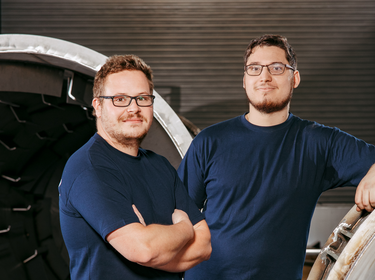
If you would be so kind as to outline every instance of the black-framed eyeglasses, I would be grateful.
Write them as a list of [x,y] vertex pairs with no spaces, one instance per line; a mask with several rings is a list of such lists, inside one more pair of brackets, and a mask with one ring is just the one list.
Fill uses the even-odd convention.
[[116,96],[99,96],[99,98],[110,99],[112,99],[112,102],[114,106],[119,107],[128,107],[131,103],[133,99],[134,99],[137,105],[141,107],[147,107],[152,106],[154,101],[155,97],[154,95],[141,95],[133,97],[132,96],[122,95],[118,95]]
[[290,69],[294,71],[296,70],[291,66],[287,64],[279,63],[271,63],[273,64],[265,65],[251,64],[244,67],[245,72],[250,76],[258,76],[261,74],[264,67],[267,67],[268,70],[271,75],[280,75],[284,73],[286,68]]

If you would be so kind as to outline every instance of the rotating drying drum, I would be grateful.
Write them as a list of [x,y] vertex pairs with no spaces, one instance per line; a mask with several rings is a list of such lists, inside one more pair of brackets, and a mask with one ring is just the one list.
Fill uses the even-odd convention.
[[[25,279],[38,280],[69,279],[68,257],[60,231],[57,187],[67,158],[88,140],[96,131],[91,105],[93,80],[95,75],[107,57],[88,48],[69,42],[52,38],[32,35],[9,34],[0,36],[0,201],[0,279]],[[154,91],[155,98],[154,109],[154,119],[151,129],[142,144],[143,148],[152,150],[164,156],[177,168],[193,138],[180,119],[158,93]]]
[[355,204],[351,210],[347,213],[335,229],[328,239],[314,263],[307,280],[368,280],[375,279],[375,210],[371,213],[365,211],[357,212]]

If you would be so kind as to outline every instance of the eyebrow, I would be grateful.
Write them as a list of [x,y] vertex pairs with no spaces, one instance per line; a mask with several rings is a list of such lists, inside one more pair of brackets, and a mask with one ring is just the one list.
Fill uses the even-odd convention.
[[[123,93],[117,93],[117,94],[113,96],[131,96],[129,94]],[[153,95],[150,93],[146,92],[142,92],[140,93],[136,96],[147,95]]]
[[[248,64],[246,65],[261,65],[261,63],[259,62],[252,62]],[[285,64],[285,63],[278,61],[274,61],[276,62],[272,62],[266,65],[276,64],[274,63],[280,63]],[[287,62],[286,64],[288,64]]]

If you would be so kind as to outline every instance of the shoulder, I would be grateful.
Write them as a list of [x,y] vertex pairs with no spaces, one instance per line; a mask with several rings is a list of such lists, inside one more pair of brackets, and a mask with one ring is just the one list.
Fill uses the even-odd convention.
[[295,127],[295,128],[304,132],[312,135],[331,136],[338,133],[342,133],[342,132],[339,128],[335,127],[331,127],[317,122],[299,118],[299,117],[293,115],[291,116],[292,120],[291,127]]
[[78,178],[97,178],[101,174],[102,174],[101,170],[110,170],[112,174],[117,174],[116,169],[118,169],[119,164],[116,164],[116,158],[106,146],[103,139],[99,137],[96,133],[93,137],[80,148],[72,154],[66,163],[62,176],[65,181],[68,185],[72,186]]
[[242,116],[237,116],[237,117],[217,123],[203,129],[193,140],[193,142],[199,142],[206,139],[216,139],[222,137],[226,135],[231,131],[233,131],[240,126],[242,126],[242,122],[241,120]]
[[88,142],[87,142],[75,152],[71,155],[66,164],[66,168],[71,168],[72,173],[75,173],[82,169],[86,169],[88,166],[103,165],[108,166],[108,161],[112,162],[114,158],[111,154],[111,150],[106,147],[106,143],[104,139],[103,139],[98,135],[96,134],[90,138]]
[[355,144],[359,142],[364,142],[363,140],[359,139],[352,135],[336,127],[329,126],[313,121],[306,120],[293,116],[294,120],[292,126],[296,130],[298,135],[303,137],[307,141],[313,143],[319,143],[323,144],[336,146],[341,145],[348,145]]
[[72,154],[67,161],[67,162],[65,166],[65,170],[64,174],[76,174],[81,172],[81,170],[85,169],[89,163],[89,154],[90,148],[93,142],[91,137],[91,139]]
[[187,152],[184,158],[192,156],[201,158],[202,157],[209,157],[209,155],[215,153],[219,150],[222,152],[226,151],[227,147],[233,144],[233,142],[237,142],[243,139],[244,125],[241,119],[242,115],[213,125],[212,125],[204,129],[195,137],[191,143]]

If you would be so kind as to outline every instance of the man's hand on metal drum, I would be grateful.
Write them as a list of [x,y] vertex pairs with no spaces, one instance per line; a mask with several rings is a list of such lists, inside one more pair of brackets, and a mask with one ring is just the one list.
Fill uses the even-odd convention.
[[357,211],[366,210],[369,212],[373,211],[375,207],[375,164],[374,164],[363,178],[357,187],[357,189],[355,197],[355,202],[357,206]]

